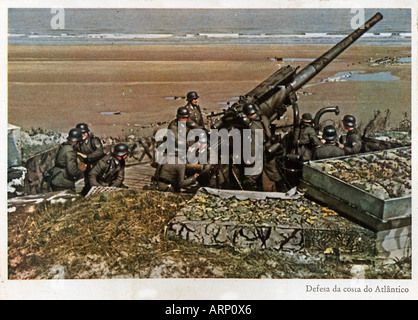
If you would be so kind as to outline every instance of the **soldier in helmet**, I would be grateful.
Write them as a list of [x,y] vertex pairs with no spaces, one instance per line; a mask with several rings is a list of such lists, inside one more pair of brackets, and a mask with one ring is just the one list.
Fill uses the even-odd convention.
[[84,161],[87,165],[87,167],[84,175],[85,179],[84,178],[85,185],[81,193],[85,196],[90,188],[89,181],[88,177],[91,170],[97,163],[105,154],[103,148],[103,146],[99,138],[91,134],[87,124],[83,123],[79,123],[75,127],[81,129],[83,141],[80,144],[80,151],[79,155],[83,157]]
[[350,155],[359,153],[362,148],[362,138],[356,127],[356,120],[354,116],[350,115],[345,115],[342,120],[345,130],[347,130],[347,134],[344,141],[341,142],[337,145],[342,149],[343,149],[346,155]]
[[99,186],[118,187],[120,188],[125,187],[123,183],[125,175],[125,160],[129,154],[129,146],[123,143],[117,143],[110,154],[104,156],[89,173],[89,184],[92,186]]
[[315,149],[313,156],[313,160],[316,160],[328,158],[343,156],[345,155],[344,151],[336,145],[337,133],[335,127],[330,125],[324,127],[323,133],[322,137],[325,142],[321,145]]
[[263,114],[261,117],[258,113],[257,108],[254,104],[245,104],[243,107],[243,112],[249,120],[248,128],[252,130],[252,131],[256,129],[261,129],[263,132],[263,143],[267,143],[271,137],[270,123],[269,122],[268,117],[264,116]]
[[178,146],[179,140],[179,128],[180,126],[180,130],[185,128],[186,139],[188,133],[191,129],[195,129],[190,125],[190,114],[189,110],[185,107],[179,107],[177,111],[176,118],[169,123],[168,128],[170,130],[174,133],[176,147],[180,147]]
[[187,103],[185,107],[189,112],[189,124],[192,129],[197,128],[205,128],[204,117],[201,111],[201,109],[198,103],[199,96],[198,96],[197,92],[193,91],[189,92],[188,92],[186,97]]
[[99,138],[91,134],[87,124],[83,123],[79,123],[75,127],[81,129],[82,133],[82,137],[83,139],[81,144],[80,142],[80,151],[83,155],[89,165],[93,166],[105,155],[101,141]]
[[79,150],[79,145],[82,140],[82,134],[81,130],[77,128],[72,128],[68,134],[67,141],[61,144],[55,160],[55,165],[50,172],[50,184],[53,191],[66,190],[68,189],[76,192],[75,182],[83,177],[85,167],[83,168],[78,165],[78,160],[77,153]]
[[[260,116],[257,111],[257,107],[253,104],[245,104],[243,107],[243,112],[248,119],[249,120],[248,127],[251,131],[251,152],[254,157],[256,153],[255,139],[256,135],[255,130],[261,130],[263,134],[263,148],[262,152],[264,153],[264,149],[269,146],[269,144],[271,137],[271,133],[268,119],[264,116]],[[262,190],[262,173],[256,175],[243,175],[242,181],[242,185],[244,189],[253,190]],[[267,170],[268,172],[275,171],[275,163],[273,162],[270,164],[265,163],[265,157],[263,157],[263,168]],[[248,163],[243,165],[249,165]]]
[[309,113],[304,113],[301,118],[300,128],[300,132],[298,142],[299,151],[298,154],[302,156],[302,161],[307,161],[312,159],[314,149],[320,145],[321,145],[321,142],[317,136],[317,134],[313,126],[312,115]]
[[178,154],[177,152],[174,154],[169,154],[165,163],[158,166],[155,173],[154,177],[152,178],[154,185],[150,189],[155,189],[160,191],[179,192],[184,188],[186,188],[197,183],[196,179],[200,175],[197,173],[189,177],[186,177],[186,163],[179,163],[178,158]]

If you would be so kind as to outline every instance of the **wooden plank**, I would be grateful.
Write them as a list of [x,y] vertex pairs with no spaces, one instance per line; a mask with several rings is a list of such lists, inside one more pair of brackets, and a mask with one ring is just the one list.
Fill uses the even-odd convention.
[[138,164],[130,165],[125,168],[125,179],[124,183],[127,187],[131,189],[142,190],[144,186],[150,184],[151,178],[155,172],[155,168],[152,167],[150,162],[144,162]]

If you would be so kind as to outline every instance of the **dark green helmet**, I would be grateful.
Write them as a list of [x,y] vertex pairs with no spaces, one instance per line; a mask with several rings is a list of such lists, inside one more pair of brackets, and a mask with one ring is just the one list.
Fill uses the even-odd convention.
[[187,95],[186,100],[190,102],[190,101],[195,100],[197,100],[199,97],[197,93],[198,92],[192,91],[190,92],[188,92]]
[[77,128],[74,128],[70,130],[68,134],[67,140],[73,142],[78,142],[82,140],[82,133],[81,129]]
[[322,137],[327,141],[329,141],[336,140],[337,136],[337,133],[335,127],[331,125],[326,125],[323,130],[323,133]]
[[347,116],[344,116],[343,120],[343,124],[349,127],[355,127],[356,123],[356,120],[354,116],[350,115],[345,115]]
[[255,105],[251,104],[245,104],[243,107],[243,111],[245,115],[249,116],[250,115],[256,114],[257,113],[257,109],[256,109]]
[[129,154],[129,149],[128,145],[127,145],[123,143],[119,143],[117,144],[116,144],[112,153],[112,155],[116,156],[120,156],[122,157],[128,154]]
[[180,107],[179,109],[178,107],[177,114],[177,118],[188,118],[190,114],[189,110],[185,107]]
[[313,118],[312,119],[312,114],[310,113],[304,113],[302,116],[302,121],[307,122],[312,122]]
[[87,124],[83,123],[80,123],[76,125],[76,129],[77,128],[81,129],[82,133],[86,133],[90,132],[90,131]]

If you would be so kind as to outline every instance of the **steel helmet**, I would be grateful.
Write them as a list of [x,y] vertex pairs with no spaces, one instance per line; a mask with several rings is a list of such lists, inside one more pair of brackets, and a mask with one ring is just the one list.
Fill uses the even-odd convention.
[[82,133],[86,133],[90,132],[90,131],[87,124],[85,123],[80,123],[76,125],[76,129],[77,128],[81,129]]
[[198,99],[199,97],[197,93],[198,92],[192,91],[190,92],[188,92],[187,95],[186,100],[190,102],[190,101]]
[[247,116],[252,115],[257,113],[257,111],[255,105],[251,104],[245,104],[243,108],[244,115],[245,113]]
[[70,130],[68,134],[67,140],[73,142],[78,142],[82,140],[82,130],[78,128],[74,128]]
[[323,130],[323,134],[322,137],[327,141],[329,141],[336,140],[337,134],[335,127],[331,125],[326,125]]
[[122,157],[128,154],[129,153],[129,149],[128,145],[127,145],[123,143],[119,143],[117,144],[116,144],[112,153],[112,155],[116,156],[120,156]]
[[302,121],[307,122],[312,122],[313,118],[312,119],[312,114],[310,113],[304,113],[302,116]]
[[350,115],[345,115],[347,116],[344,116],[343,120],[343,124],[349,127],[354,127],[356,124],[356,120],[354,116]]
[[188,109],[185,107],[180,107],[179,109],[178,107],[177,114],[177,118],[188,118],[190,113]]

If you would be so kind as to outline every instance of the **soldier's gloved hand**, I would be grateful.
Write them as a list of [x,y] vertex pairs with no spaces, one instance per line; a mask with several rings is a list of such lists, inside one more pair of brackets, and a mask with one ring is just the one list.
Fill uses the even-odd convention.
[[88,158],[86,157],[88,156],[80,152],[77,152],[77,156],[78,155],[84,159]]

